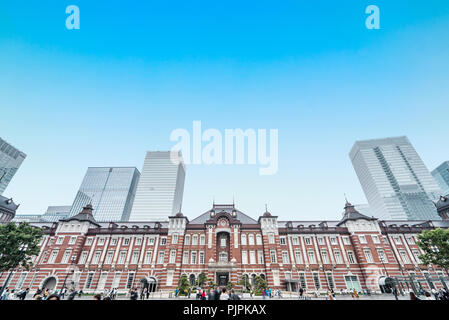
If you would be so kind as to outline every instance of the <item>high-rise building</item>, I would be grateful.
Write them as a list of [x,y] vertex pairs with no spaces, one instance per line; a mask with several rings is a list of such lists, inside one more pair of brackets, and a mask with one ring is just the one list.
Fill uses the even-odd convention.
[[139,171],[133,167],[89,167],[87,171],[71,208],[69,216],[73,216],[79,213],[85,205],[90,204],[95,208],[93,213],[96,221],[128,221],[135,195],[136,189],[140,176]]
[[439,219],[433,201],[437,201],[441,193],[439,186],[428,170],[418,154],[407,138],[404,136],[380,139],[356,141],[349,155],[370,207],[372,214],[378,218],[403,220],[434,219]]
[[26,156],[27,155],[12,146],[2,139],[0,137],[0,195],[2,194],[8,185],[22,163]]
[[431,172],[433,176],[439,185],[442,190],[442,195],[448,195],[449,193],[449,161],[445,161],[439,166]]
[[154,152],[147,152],[142,171],[141,177],[138,185],[130,219],[132,221],[155,221],[166,220],[170,216],[179,211],[182,203],[185,178],[185,165],[182,157],[181,152],[167,151],[156,151]]

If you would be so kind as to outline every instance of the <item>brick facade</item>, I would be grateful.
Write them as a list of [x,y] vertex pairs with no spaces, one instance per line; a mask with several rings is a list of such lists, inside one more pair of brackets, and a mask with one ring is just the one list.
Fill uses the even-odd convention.
[[[251,278],[257,275],[264,276],[270,288],[297,291],[301,285],[308,291],[319,291],[349,289],[380,291],[379,282],[381,278],[414,275],[423,276],[427,273],[433,277],[443,274],[438,268],[421,264],[417,257],[421,252],[417,245],[417,235],[423,230],[438,227],[449,228],[449,221],[382,221],[359,214],[351,204],[347,203],[342,221],[278,221],[277,217],[266,212],[256,220],[239,211],[232,205],[214,205],[212,209],[190,221],[180,213],[163,222],[145,222],[97,223],[91,215],[92,209],[89,205],[77,216],[54,223],[31,223],[44,230],[40,253],[34,260],[34,268],[29,271],[16,270],[8,286],[12,288],[29,288],[33,290],[43,286],[59,289],[65,284],[87,292],[95,292],[116,287],[121,292],[127,292],[130,287],[140,287],[146,282],[152,290],[174,290],[182,273],[194,281],[202,271],[215,283],[222,284],[229,281],[235,284],[246,274]],[[6,272],[1,275],[0,282],[4,282],[7,276]],[[429,289],[425,283],[422,288]]]

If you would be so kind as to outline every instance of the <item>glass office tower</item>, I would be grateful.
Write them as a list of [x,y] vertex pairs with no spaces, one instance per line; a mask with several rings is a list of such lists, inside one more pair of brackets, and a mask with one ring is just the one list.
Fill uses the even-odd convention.
[[137,188],[136,195],[131,214],[130,221],[167,221],[169,216],[173,215],[179,211],[181,206],[183,194],[185,177],[185,165],[181,153],[182,152],[160,151],[154,152],[147,152],[142,171],[141,177]]
[[26,154],[25,154],[12,146],[2,139],[0,137],[0,195],[2,194],[10,182],[25,158],[26,158]]
[[411,144],[406,136],[389,138],[360,141],[356,141],[349,155],[366,197],[373,215],[381,219],[400,220],[415,220],[426,219],[441,220],[432,201],[436,201],[441,193],[440,188]]
[[140,176],[139,171],[133,167],[89,167],[83,180],[70,211],[70,217],[75,215],[81,212],[82,208],[91,202],[94,209],[93,214],[95,219],[100,222],[119,221],[128,221],[135,195],[136,189]]
[[449,161],[446,161],[442,163],[442,164],[432,171],[432,174],[442,190],[442,195],[448,195],[449,193]]

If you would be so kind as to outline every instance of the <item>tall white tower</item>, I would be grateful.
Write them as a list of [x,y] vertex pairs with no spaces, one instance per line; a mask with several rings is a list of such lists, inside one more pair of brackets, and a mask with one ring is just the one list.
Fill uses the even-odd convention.
[[185,178],[185,165],[181,153],[177,151],[154,151],[147,152],[137,189],[129,221],[168,221],[169,216],[172,216],[179,212],[182,202]]
[[430,173],[420,157],[406,136],[390,138],[356,141],[349,155],[372,212],[377,218],[397,220],[412,220],[431,219],[436,220],[440,219],[432,202],[439,198],[441,191],[437,183]]

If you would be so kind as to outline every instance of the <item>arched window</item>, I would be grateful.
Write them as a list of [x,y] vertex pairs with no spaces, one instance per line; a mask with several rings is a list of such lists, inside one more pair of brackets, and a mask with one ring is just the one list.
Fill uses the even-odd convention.
[[241,243],[242,245],[246,245],[247,243],[247,241],[246,234],[242,234],[241,237]]
[[220,252],[219,257],[219,261],[222,262],[228,262],[228,256],[226,252]]
[[249,234],[248,239],[249,245],[254,245],[254,236],[253,234]]
[[191,286],[192,284],[192,286],[195,285],[195,276],[196,275],[192,274],[189,276],[189,281]]
[[256,237],[256,244],[258,245],[262,245],[262,238],[260,234],[257,234]]
[[187,245],[190,245],[190,235],[186,235],[185,238],[185,243],[183,244]]

